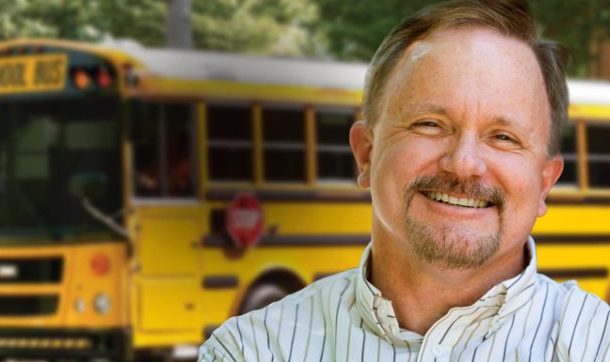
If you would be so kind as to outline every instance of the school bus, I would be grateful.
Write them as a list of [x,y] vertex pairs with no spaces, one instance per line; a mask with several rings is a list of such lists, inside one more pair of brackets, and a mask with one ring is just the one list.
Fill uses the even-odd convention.
[[[260,307],[329,274],[356,266],[370,233],[370,194],[355,187],[355,166],[347,140],[349,127],[358,117],[366,65],[358,64],[146,48],[130,42],[94,44],[38,39],[25,39],[0,42],[0,326],[0,358],[99,360],[163,360],[193,357],[199,344],[227,317]],[[571,80],[571,121],[565,128],[563,143],[567,169],[549,198],[549,213],[535,225],[541,271],[559,280],[576,279],[585,288],[605,298],[608,291],[610,259],[610,153],[610,84]]]

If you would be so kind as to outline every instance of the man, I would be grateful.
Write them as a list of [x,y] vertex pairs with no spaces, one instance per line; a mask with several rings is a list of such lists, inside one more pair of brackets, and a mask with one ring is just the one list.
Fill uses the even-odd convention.
[[567,115],[567,91],[564,72],[566,57],[560,46],[536,38],[533,23],[525,4],[517,1],[460,0],[427,8],[401,23],[383,42],[372,61],[367,78],[364,103],[365,122],[357,122],[350,131],[350,142],[359,168],[358,185],[371,190],[373,209],[372,240],[363,255],[360,267],[320,281],[268,307],[227,321],[201,348],[199,360],[386,361],[503,361],[585,361],[610,360],[609,306],[571,283],[560,285],[537,273],[534,240],[529,236],[536,218],[546,213],[545,199],[564,167],[559,151],[560,128]]

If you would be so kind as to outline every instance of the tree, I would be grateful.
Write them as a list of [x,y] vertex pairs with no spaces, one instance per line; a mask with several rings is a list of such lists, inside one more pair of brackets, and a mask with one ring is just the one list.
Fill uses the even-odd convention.
[[[369,60],[382,39],[400,20],[425,6],[439,2],[439,0],[380,0],[374,1],[356,0],[352,1],[336,0],[317,0],[323,31],[328,36],[329,51],[339,59],[348,59]],[[529,3],[541,33],[545,37],[560,41],[571,51],[572,59],[567,72],[572,76],[585,77],[589,74],[589,64],[596,56],[593,45],[601,39],[609,37],[607,29],[610,22],[610,0],[597,0],[563,1],[559,3],[555,0],[533,0]]]
[[[320,35],[314,28],[319,24],[317,6],[310,0],[194,0],[191,17],[194,44],[197,48],[229,51],[298,56],[308,54],[324,55],[324,48],[320,46]],[[47,37],[88,41],[99,41],[106,37],[134,39],[145,46],[165,46],[165,1],[158,0],[0,0],[0,38],[29,37]]]
[[328,38],[329,51],[340,59],[369,61],[377,47],[383,39],[403,18],[428,5],[439,2],[441,0],[413,0],[409,1],[399,0],[380,0],[376,1],[356,0],[352,1],[336,0],[317,0],[321,21],[321,28]]
[[609,35],[607,29],[610,22],[610,0],[593,0],[563,1],[559,7],[556,0],[536,0],[529,3],[544,37],[558,40],[568,48],[571,54],[571,61],[568,72],[573,77],[587,77],[590,73],[590,65],[597,55],[594,48],[595,44]]
[[165,24],[166,6],[164,1],[158,0],[85,0],[85,2],[99,3],[99,13],[95,14],[96,19],[91,22],[106,35],[115,38],[122,38],[133,39],[146,46],[163,47],[165,44]]
[[[303,56],[368,61],[383,38],[404,17],[439,0],[232,0],[194,0],[191,13],[194,47],[201,49],[294,56]],[[93,41],[98,41],[106,37],[134,39],[144,45],[162,47],[165,43],[165,1],[157,0],[0,0],[0,38],[27,37],[49,37]],[[586,77],[596,56],[595,44],[609,37],[607,26],[610,22],[610,0],[563,1],[559,7],[556,0],[531,0],[530,5],[544,37],[560,40],[572,52],[572,61],[569,67],[569,75]]]
[[0,38],[6,39],[17,37],[48,37],[88,41],[97,41],[106,36],[133,38],[146,45],[154,45],[161,46],[164,42],[164,26],[165,6],[163,2],[156,0],[106,0],[100,1],[78,0],[15,0],[13,1],[0,1]]
[[318,23],[318,17],[317,6],[309,0],[194,0],[192,17],[194,36],[194,43],[197,48],[239,52],[258,53],[296,56],[318,54],[323,53],[323,48],[319,47],[315,27]]

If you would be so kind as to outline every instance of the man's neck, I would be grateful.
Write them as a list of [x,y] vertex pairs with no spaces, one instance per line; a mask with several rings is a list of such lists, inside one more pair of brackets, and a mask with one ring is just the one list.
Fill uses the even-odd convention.
[[523,270],[524,261],[523,248],[519,251],[496,256],[493,263],[487,263],[480,268],[463,270],[440,268],[439,266],[418,260],[414,255],[408,255],[404,248],[397,250],[374,240],[372,250],[372,258],[370,280],[381,292],[384,298],[391,300],[400,326],[401,327],[424,335],[432,325],[454,307],[471,305],[495,285],[518,274]]

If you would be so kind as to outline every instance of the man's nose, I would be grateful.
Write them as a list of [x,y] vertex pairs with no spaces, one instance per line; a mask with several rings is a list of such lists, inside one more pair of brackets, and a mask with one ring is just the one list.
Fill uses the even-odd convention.
[[466,179],[481,176],[486,172],[487,167],[481,145],[476,135],[464,133],[460,135],[450,144],[446,153],[440,158],[439,167],[444,171],[455,174],[459,179]]

